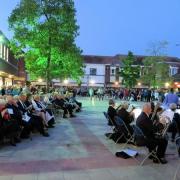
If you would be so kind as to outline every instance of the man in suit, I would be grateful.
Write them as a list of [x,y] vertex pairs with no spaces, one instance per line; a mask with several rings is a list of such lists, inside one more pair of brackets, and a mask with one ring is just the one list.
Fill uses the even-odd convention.
[[153,123],[149,117],[149,116],[151,112],[151,104],[149,103],[145,103],[147,104],[144,104],[142,112],[137,119],[136,124],[143,132],[146,138],[146,145],[151,153],[152,150],[156,150],[157,157],[159,158],[159,161],[157,159],[153,159],[154,164],[155,163],[157,163],[160,161],[163,164],[167,163],[166,159],[164,158],[166,149],[167,147],[168,141],[166,139],[162,138],[156,138],[155,135],[156,130],[154,126],[153,127]]
[[32,128],[36,128],[40,133],[41,134],[45,137],[49,137],[49,135],[46,131],[45,133],[43,122],[41,121],[43,121],[40,116],[33,115],[31,111],[32,107],[32,105],[31,105],[27,107],[25,103],[26,99],[27,96],[24,94],[20,94],[19,96],[19,100],[17,102],[18,107],[22,114],[23,115],[27,114],[31,119],[30,119],[28,123],[31,124],[31,128],[34,129]]

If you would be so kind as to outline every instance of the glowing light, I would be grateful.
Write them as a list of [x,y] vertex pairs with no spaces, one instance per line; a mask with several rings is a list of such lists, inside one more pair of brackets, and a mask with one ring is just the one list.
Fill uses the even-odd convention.
[[39,83],[43,82],[43,81],[40,77],[38,80]]
[[11,78],[14,76],[10,75],[7,77]]
[[95,84],[95,81],[94,80],[90,80],[90,84],[93,84],[91,85]]
[[138,82],[138,86],[141,86],[141,84],[142,83]]
[[178,85],[178,82],[173,83],[176,85]]
[[64,85],[65,83],[67,85],[69,82],[66,78],[64,81]]
[[118,83],[116,80],[115,85],[119,85],[119,81]]
[[167,82],[165,83],[165,87],[169,87],[170,84]]

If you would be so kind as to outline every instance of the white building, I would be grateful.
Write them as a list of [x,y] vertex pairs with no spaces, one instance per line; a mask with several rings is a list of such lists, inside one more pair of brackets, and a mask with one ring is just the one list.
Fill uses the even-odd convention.
[[[106,86],[107,87],[122,87],[122,79],[119,75],[119,72],[122,67],[123,69],[122,59],[126,57],[126,55],[106,56],[101,56],[85,55],[83,56],[85,68],[84,69],[84,76],[81,80],[82,83],[81,86],[87,86],[102,87]],[[169,65],[169,72],[171,76],[172,76],[180,72],[180,59],[176,58],[167,57],[166,61]],[[75,86],[78,84],[74,81],[69,79],[66,81],[60,83],[56,81],[55,85],[60,85],[67,86],[65,85],[71,86]],[[140,75],[142,74],[144,66],[142,62],[144,58],[144,56],[135,56],[136,58],[136,64],[140,65],[141,66],[141,70]]]

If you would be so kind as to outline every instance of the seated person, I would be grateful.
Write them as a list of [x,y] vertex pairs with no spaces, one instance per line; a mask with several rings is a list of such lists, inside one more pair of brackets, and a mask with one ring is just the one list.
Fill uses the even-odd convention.
[[33,100],[32,101],[33,108],[35,109],[36,113],[40,114],[40,115],[43,119],[46,126],[49,127],[55,127],[53,126],[54,122],[54,115],[53,115],[51,110],[46,108],[46,106],[40,101],[40,97],[39,95],[35,95]]
[[175,140],[176,135],[177,131],[180,137],[180,117],[179,113],[176,112],[177,106],[175,103],[171,103],[173,104],[170,104],[170,108],[172,112],[173,110],[174,114],[171,124],[169,126],[168,131],[171,132],[172,132],[172,137],[171,135],[172,139],[171,139],[173,143]]
[[159,163],[160,160],[160,162],[163,164],[167,163],[166,159],[165,158],[165,154],[168,142],[165,138],[158,138],[155,136],[156,130],[156,129],[153,125],[153,123],[150,118],[149,116],[151,112],[151,104],[149,103],[147,103],[143,105],[143,109],[142,112],[137,119],[136,124],[143,132],[146,138],[145,141],[146,141],[146,145],[151,153],[154,149],[156,151],[157,157],[158,157],[159,161],[156,159],[153,159],[154,164],[155,163]]
[[160,119],[160,114],[164,111],[162,107],[159,106],[162,104],[158,103],[155,105],[154,102],[151,102],[151,110],[152,110],[149,116],[153,123],[153,125],[157,126],[156,127],[161,129],[162,128],[162,124],[160,124],[159,117]]
[[12,111],[10,115],[13,120],[16,120],[19,126],[20,127],[21,127],[20,137],[23,138],[28,138],[30,133],[30,128],[31,124],[24,120],[23,119],[21,112],[17,104],[15,99],[11,96],[7,96],[6,98],[7,102],[6,107]]
[[17,122],[17,121],[12,120],[9,113],[7,108],[6,107],[6,101],[4,99],[0,99],[0,131],[1,129],[0,135],[3,140],[4,137],[8,137],[10,139],[10,143],[12,146],[16,146],[16,141],[17,141],[20,130],[20,128]]
[[70,104],[75,112],[79,112],[80,111],[80,107],[77,103],[72,100],[74,99],[71,99],[72,95],[72,93],[66,93],[65,98],[63,99],[65,99],[67,104]]
[[66,118],[66,115],[69,114],[70,114],[70,117],[75,117],[75,115],[73,113],[73,107],[68,103],[66,101],[62,95],[55,95],[53,100],[52,101],[53,104],[58,108],[60,108],[64,110],[63,118]]
[[19,96],[19,100],[17,102],[18,107],[22,115],[22,116],[29,117],[30,117],[30,119],[28,123],[32,124],[31,125],[31,130],[35,128],[45,137],[49,137],[49,135],[46,131],[45,133],[44,127],[43,120],[40,116],[34,114],[34,110],[31,103],[28,98],[30,97],[29,95],[27,96],[24,94],[20,94]]
[[131,121],[134,121],[134,111],[133,113],[134,107],[132,108],[131,112],[128,112],[127,109],[129,108],[129,104],[125,102],[125,103],[122,104],[120,109],[118,110],[117,115],[119,117],[123,120],[127,127],[130,133],[133,134],[133,128],[129,125],[133,122]]
[[108,122],[108,125],[113,126],[115,123],[116,125],[115,120],[115,116],[117,116],[117,113],[115,107],[115,103],[113,99],[110,99],[109,101],[109,105],[107,113],[109,116],[111,121]]

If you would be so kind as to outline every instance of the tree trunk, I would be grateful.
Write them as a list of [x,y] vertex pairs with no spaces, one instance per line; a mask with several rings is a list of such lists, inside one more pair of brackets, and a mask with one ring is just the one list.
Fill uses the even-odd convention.
[[46,86],[47,94],[49,92],[50,82],[51,78],[50,80],[50,69],[51,55],[51,37],[49,37],[49,49],[47,61],[46,76]]

